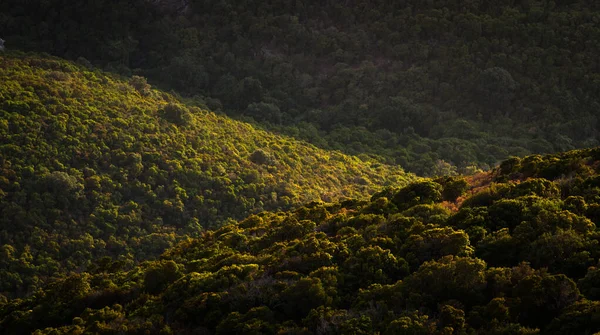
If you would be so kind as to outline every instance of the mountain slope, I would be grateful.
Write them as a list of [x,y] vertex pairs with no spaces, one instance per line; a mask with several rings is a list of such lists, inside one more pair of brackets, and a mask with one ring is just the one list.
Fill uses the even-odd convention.
[[5,257],[18,257],[16,263],[3,264],[0,291],[18,294],[30,292],[56,274],[68,271],[85,269],[91,260],[103,256],[119,258],[125,264],[159,254],[183,234],[195,235],[205,227],[216,227],[231,218],[240,219],[255,211],[284,209],[313,200],[330,200],[341,197],[365,196],[383,186],[402,184],[414,178],[398,168],[333,152],[328,152],[289,138],[272,134],[195,107],[185,106],[171,95],[150,89],[143,78],[134,77],[128,81],[57,59],[24,54],[0,54],[0,230],[0,239]]
[[98,333],[227,334],[593,334],[600,331],[600,262],[600,148],[544,156],[534,156],[506,161],[493,173],[475,178],[441,178],[416,182],[400,189],[390,188],[376,194],[368,201],[348,200],[336,203],[312,203],[290,212],[260,213],[181,243],[167,251],[160,260],[144,263],[130,271],[121,271],[115,262],[103,261],[88,272],[69,275],[29,299],[0,302],[0,329],[12,334],[25,333],[39,329],[41,334]]
[[157,1],[135,0],[125,2],[103,1],[82,4],[64,0],[49,0],[42,3],[7,0],[0,2],[0,30],[8,48],[42,51],[121,72],[143,74],[158,86],[174,90],[236,117],[251,118],[323,147],[339,149],[349,153],[373,153],[421,175],[435,175],[451,172],[448,162],[467,172],[471,166],[492,167],[510,155],[554,152],[599,145],[600,137],[599,101],[600,7],[597,1],[584,0],[554,1],[547,0],[501,1],[472,0],[467,3],[447,0],[359,1],[259,1]]

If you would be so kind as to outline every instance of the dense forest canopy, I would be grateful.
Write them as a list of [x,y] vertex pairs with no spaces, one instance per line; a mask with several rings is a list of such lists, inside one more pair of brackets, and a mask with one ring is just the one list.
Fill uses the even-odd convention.
[[0,3],[0,30],[9,48],[42,51],[122,73],[144,75],[152,83],[191,98],[213,110],[222,110],[231,115],[258,121],[267,128],[304,139],[320,147],[338,149],[353,154],[366,153],[423,175],[453,174],[456,166],[463,172],[490,167],[509,156],[560,151],[599,145],[600,75],[600,4],[591,0],[550,1],[546,0],[495,1],[415,0],[392,1],[227,1],[77,1],[51,0],[40,2],[5,0]]
[[150,88],[142,77],[134,77],[127,80],[58,59],[18,53],[0,54],[0,288],[0,292],[12,296],[28,295],[67,271],[83,271],[96,259],[106,256],[117,259],[125,266],[160,255],[166,248],[185,236],[196,236],[204,228],[215,228],[231,219],[239,219],[264,210],[284,210],[310,201],[335,199],[343,197],[366,197],[384,185],[401,185],[416,178],[397,167],[387,166],[365,157],[361,159],[319,149],[309,144],[256,129],[250,125],[193,106],[185,105],[170,95]]
[[122,270],[119,263],[108,259],[97,261],[86,271],[65,276],[27,299],[0,300],[0,333],[71,334],[380,334],[594,334],[600,331],[600,230],[600,149],[569,152],[551,156],[533,156],[505,161],[496,171],[467,177],[446,177],[418,181],[401,188],[389,188],[377,193],[369,200],[349,200],[331,203],[313,202],[292,211],[275,213],[264,212],[181,242],[163,254],[159,260],[144,263],[129,270]]
[[4,0],[0,2],[0,36],[6,40],[0,59],[0,334],[428,334],[465,335],[600,334],[600,2],[589,0],[426,0],[373,1],[227,0],[34,1]]

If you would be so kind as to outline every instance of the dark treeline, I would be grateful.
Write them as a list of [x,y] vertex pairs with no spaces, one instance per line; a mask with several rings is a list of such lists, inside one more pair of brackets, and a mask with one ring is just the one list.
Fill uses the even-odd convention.
[[598,117],[600,89],[600,9],[597,1],[448,1],[331,1],[314,3],[299,1],[97,1],[75,2],[52,0],[43,2],[7,0],[0,3],[0,30],[8,48],[43,51],[125,74],[143,75],[159,87],[171,89],[203,106],[247,119],[251,118],[272,129],[307,140],[319,146],[356,154],[367,153],[389,163],[397,163],[420,174],[443,174],[489,167],[510,155],[559,151],[598,144]]

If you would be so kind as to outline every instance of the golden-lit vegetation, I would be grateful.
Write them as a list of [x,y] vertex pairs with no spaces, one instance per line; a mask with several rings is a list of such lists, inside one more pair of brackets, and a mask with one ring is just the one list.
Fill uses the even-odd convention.
[[402,165],[408,171],[433,176],[457,171],[468,174],[475,168],[490,168],[511,155],[522,156],[532,153],[547,153],[600,145],[600,128],[598,122],[600,71],[597,62],[600,51],[600,2],[588,0],[551,1],[547,0],[495,1],[482,0],[324,1],[251,0],[155,1],[140,0],[75,3],[64,0],[43,1],[3,0],[0,4],[0,31],[8,49],[44,52],[128,75],[135,74],[146,76],[152,84],[191,98],[215,111],[219,109],[232,116],[247,119],[323,147],[354,154],[376,154],[381,160]]
[[600,2],[589,0],[451,1],[447,0],[349,1],[214,0],[44,1],[1,0],[0,9],[0,63],[0,334],[357,334],[465,335],[600,334],[600,66]]
[[140,76],[125,80],[97,71],[89,71],[80,66],[59,59],[20,54],[0,55],[0,238],[4,255],[17,262],[3,265],[0,275],[0,291],[15,295],[28,294],[61,273],[85,269],[93,259],[105,256],[117,257],[126,264],[158,255],[183,235],[196,236],[203,228],[218,227],[229,219],[241,219],[249,214],[265,210],[282,210],[314,200],[332,200],[344,197],[364,197],[386,185],[401,185],[414,178],[404,173],[401,168],[387,166],[374,161],[321,150],[311,145],[256,129],[252,126],[199,108],[182,104],[171,95],[150,89]]
[[[460,177],[418,181],[398,189],[389,188],[377,193],[369,200],[348,200],[332,203],[314,202],[288,212],[254,214],[245,219],[181,242],[163,254],[159,260],[146,262],[127,271],[119,261],[107,258],[96,261],[85,272],[68,275],[28,298],[0,302],[0,328],[8,333],[65,334],[93,333],[98,334],[129,333],[192,334],[198,332],[222,334],[576,334],[592,334],[600,330],[600,275],[598,260],[600,256],[600,232],[596,224],[600,221],[600,148],[545,157],[535,156],[507,161],[493,173],[495,181],[486,188],[468,184]],[[441,205],[441,201],[454,202],[474,187],[480,187],[478,193],[468,196],[457,212],[452,213]]]

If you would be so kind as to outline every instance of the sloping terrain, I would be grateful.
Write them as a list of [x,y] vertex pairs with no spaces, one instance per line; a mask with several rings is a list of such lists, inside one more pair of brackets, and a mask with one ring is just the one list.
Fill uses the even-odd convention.
[[169,94],[154,90],[139,76],[126,80],[58,59],[18,54],[0,54],[0,214],[0,242],[3,257],[0,267],[0,292],[10,295],[28,294],[61,272],[83,270],[99,257],[110,256],[126,264],[158,255],[182,235],[196,236],[204,227],[217,227],[230,219],[240,219],[254,212],[285,209],[314,200],[331,200],[342,197],[365,197],[382,186],[403,184],[415,177],[406,174],[399,168],[323,150],[299,141],[269,133],[199,108],[185,105]]
[[[418,181],[402,188],[389,188],[374,195],[369,201],[349,200],[333,203],[315,202],[289,212],[261,213],[182,242],[162,255],[160,260],[144,263],[129,271],[121,271],[118,263],[105,259],[86,272],[66,276],[29,299],[0,302],[0,329],[9,334],[27,333],[39,329],[38,334],[122,333],[143,334],[542,334],[593,334],[600,331],[600,230],[600,148],[545,156],[533,156],[505,161],[492,175],[494,181],[485,186],[470,184],[460,177]],[[446,205],[467,196],[456,211],[448,210]],[[469,195],[474,186],[478,192]]]
[[591,0],[455,1],[444,0],[356,1],[247,0],[159,1],[135,0],[118,2],[101,0],[86,3],[63,0],[32,1],[5,0],[0,3],[0,31],[8,49],[32,50],[92,64],[115,72],[143,74],[156,86],[173,90],[230,115],[256,121],[322,147],[338,149],[350,154],[369,153],[421,175],[434,175],[492,167],[509,156],[563,151],[600,145],[600,64],[600,2]]

